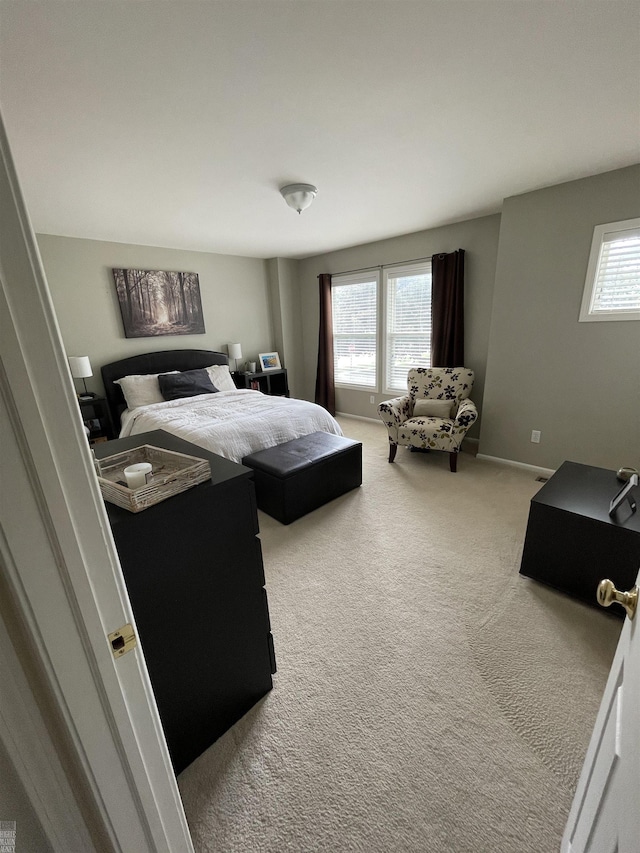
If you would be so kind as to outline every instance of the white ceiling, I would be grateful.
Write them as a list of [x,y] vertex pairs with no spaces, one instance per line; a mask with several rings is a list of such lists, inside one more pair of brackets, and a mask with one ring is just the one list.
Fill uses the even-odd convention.
[[[0,1],[0,105],[36,232],[262,257],[303,257],[499,211],[503,197],[640,162],[640,3],[621,0],[464,0],[233,0],[222,2],[118,2]],[[313,205],[299,216],[280,198],[278,186],[299,181],[316,184],[320,191]]]

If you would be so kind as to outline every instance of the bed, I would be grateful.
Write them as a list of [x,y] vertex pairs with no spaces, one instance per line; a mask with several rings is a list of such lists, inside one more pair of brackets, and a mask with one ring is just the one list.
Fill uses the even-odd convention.
[[[318,431],[342,436],[342,430],[335,420],[323,407],[303,400],[268,396],[255,390],[230,388],[228,377],[228,357],[222,353],[204,350],[170,350],[134,356],[104,365],[101,370],[107,400],[116,432],[120,424],[120,437],[161,429],[234,461],[238,462],[251,453]],[[224,390],[163,401],[160,395],[132,394],[131,388],[155,387],[154,375],[199,370],[204,368],[210,369],[211,378],[220,377]],[[128,408],[123,388],[127,391],[127,399],[137,405]]]

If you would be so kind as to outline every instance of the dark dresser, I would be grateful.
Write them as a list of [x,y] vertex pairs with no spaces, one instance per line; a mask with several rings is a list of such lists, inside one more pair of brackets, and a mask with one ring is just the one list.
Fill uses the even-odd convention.
[[93,448],[98,459],[145,443],[209,460],[212,479],[136,513],[105,503],[175,772],[183,770],[271,689],[275,664],[266,593],[252,470],[159,430],[101,444]]
[[[600,580],[610,578],[619,590],[626,591],[633,587],[640,564],[640,512],[632,513],[626,502],[612,518],[608,513],[610,501],[618,492],[623,484],[617,480],[614,471],[566,461],[532,499],[520,571],[524,575],[547,584],[596,607],[596,590]],[[610,612],[624,615],[622,610],[612,607]]]

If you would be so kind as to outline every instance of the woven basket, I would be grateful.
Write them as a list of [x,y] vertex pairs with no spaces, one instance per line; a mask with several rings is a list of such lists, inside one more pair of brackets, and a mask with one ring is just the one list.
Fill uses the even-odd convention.
[[[211,478],[210,464],[207,460],[149,445],[144,445],[98,460],[98,479],[103,498],[107,501],[135,513],[143,510],[203,482]],[[144,485],[133,489],[127,488],[124,471],[127,466],[146,461],[152,465],[152,474],[150,480]]]

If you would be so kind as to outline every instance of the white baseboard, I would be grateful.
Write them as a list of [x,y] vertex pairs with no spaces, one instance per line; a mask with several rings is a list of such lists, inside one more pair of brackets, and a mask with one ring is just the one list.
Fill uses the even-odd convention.
[[[463,449],[475,456],[475,458],[498,463],[527,470],[543,476],[550,477],[555,473],[555,469],[546,468],[516,461],[488,455],[476,452],[479,445],[479,439],[475,438],[465,438],[463,442]],[[375,423],[384,428],[384,424],[381,420],[343,412],[336,412],[337,417],[349,418],[371,423]]]
[[479,439],[466,437],[463,440],[461,447],[461,452],[465,452],[476,457],[478,456]]
[[383,423],[380,419],[376,418],[370,418],[353,414],[341,412],[336,412],[336,416],[355,419],[378,424],[384,427]]
[[[340,412],[336,412],[336,417],[341,417],[354,419],[376,424],[382,427],[385,426],[381,419],[375,418],[370,418],[349,413]],[[471,455],[478,456],[477,451],[479,444],[479,439],[465,437],[462,446],[462,450],[471,454]],[[492,457],[484,457],[488,459]]]
[[502,458],[479,453],[478,452],[476,458],[499,463],[527,470],[549,477],[553,475],[556,469],[551,469]]

